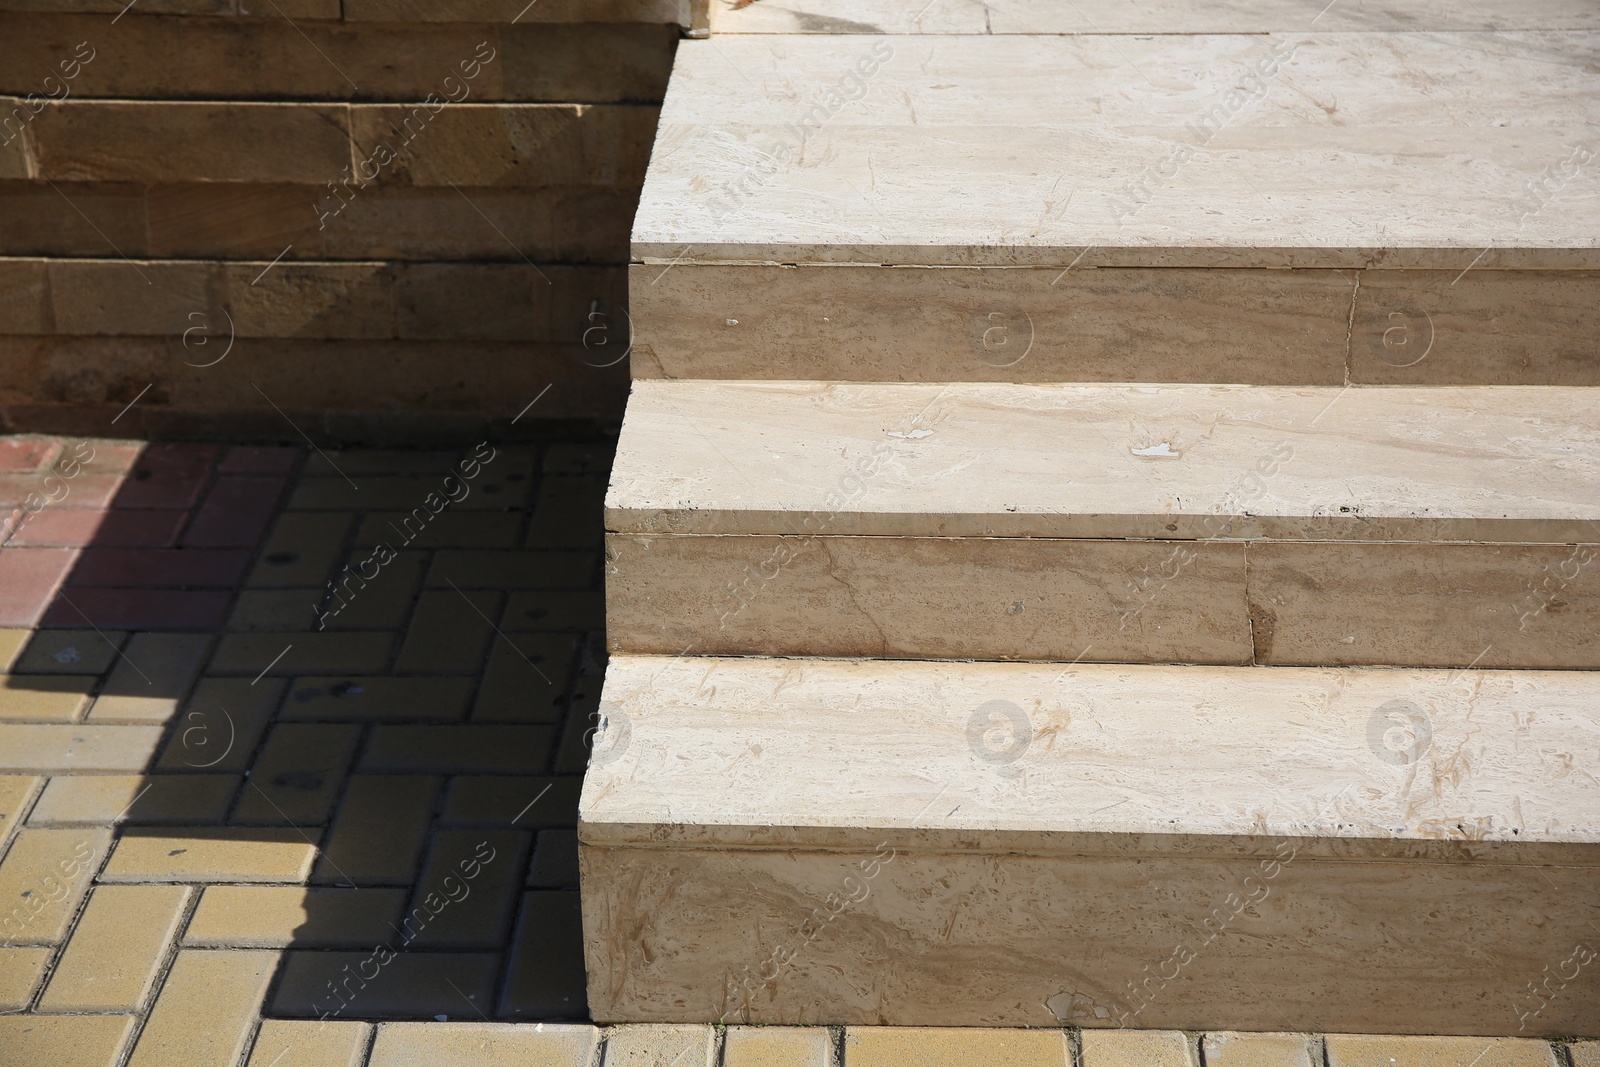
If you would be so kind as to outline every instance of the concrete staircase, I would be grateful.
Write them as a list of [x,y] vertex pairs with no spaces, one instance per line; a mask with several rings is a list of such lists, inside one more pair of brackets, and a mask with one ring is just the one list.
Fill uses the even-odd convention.
[[713,39],[680,47],[633,235],[634,385],[607,504],[609,671],[580,823],[591,1009],[599,1021],[1150,1027],[1449,1034],[1600,1035],[1600,582],[1600,273],[1595,10],[1571,5],[1187,5],[934,1],[915,19],[897,5],[766,1],[713,19]]

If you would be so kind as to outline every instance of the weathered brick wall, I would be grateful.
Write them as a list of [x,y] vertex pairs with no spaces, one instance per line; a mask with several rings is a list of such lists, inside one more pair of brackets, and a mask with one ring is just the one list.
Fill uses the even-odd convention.
[[628,235],[677,38],[703,17],[684,0],[135,0],[0,0],[0,430],[187,435],[281,435],[292,421],[313,437],[355,439],[507,422],[547,387],[529,418],[620,416],[627,386],[624,351]]

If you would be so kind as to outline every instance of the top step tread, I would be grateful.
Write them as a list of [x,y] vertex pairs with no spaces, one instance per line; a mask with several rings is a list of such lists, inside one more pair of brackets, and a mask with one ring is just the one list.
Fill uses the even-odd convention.
[[1591,390],[1552,386],[1368,388],[1180,385],[1070,385],[640,381],[633,384],[606,504],[608,530],[631,533],[1349,540],[1600,543],[1600,431]]
[[1600,267],[1600,212],[1592,131],[1600,119],[1599,32],[1507,31],[1503,32],[860,37],[749,34],[683,44],[677,57],[632,238],[636,260],[956,265],[1493,267],[1566,269]]
[[1310,19],[1319,31],[1477,30],[1486,32],[1532,29],[1600,29],[1600,9],[1586,0],[1452,0],[1422,6],[1411,0],[1349,0],[1330,6],[1323,0],[1245,0],[1197,3],[1193,0],[989,0],[935,0],[927,4],[885,0],[764,0],[736,9],[726,3],[713,5],[711,26],[715,34],[780,33],[847,34],[1067,34],[1248,33],[1292,31],[1305,28]]

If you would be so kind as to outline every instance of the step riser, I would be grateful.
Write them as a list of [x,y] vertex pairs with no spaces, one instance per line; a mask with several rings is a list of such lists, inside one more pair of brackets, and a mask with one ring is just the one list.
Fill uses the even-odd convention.
[[1278,385],[1392,384],[1600,385],[1600,272],[1469,269],[1470,253],[1450,270],[1295,270],[1135,268],[994,268],[643,264],[630,269],[635,377],[862,381],[1221,382]]
[[608,642],[614,652],[1115,662],[1600,669],[1600,582],[1594,570],[1600,545],[1476,545],[955,538],[610,535],[607,539]]
[[[827,853],[584,847],[581,851],[590,1007],[596,1021],[815,1023],[962,1026],[1118,1026],[1195,1030],[1225,1018],[1234,1029],[1382,1033],[1600,1035],[1600,966],[1576,968],[1574,940],[1600,903],[1600,872],[1594,868],[1319,861],[1299,854],[1292,839],[1271,859],[1201,860],[923,854],[886,848]],[[1529,988],[1550,978],[1541,996]]]

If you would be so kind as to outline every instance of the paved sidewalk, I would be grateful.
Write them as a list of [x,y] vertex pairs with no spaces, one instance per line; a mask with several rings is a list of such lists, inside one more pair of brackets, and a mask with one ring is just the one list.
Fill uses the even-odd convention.
[[576,882],[576,803],[602,675],[601,512],[611,443],[600,440],[427,452],[323,452],[219,445],[139,445],[57,438],[0,438],[0,915],[0,1067],[461,1067],[500,1063],[550,1067],[1539,1067],[1600,1067],[1600,1042],[1044,1030],[937,1030],[587,1025]]

